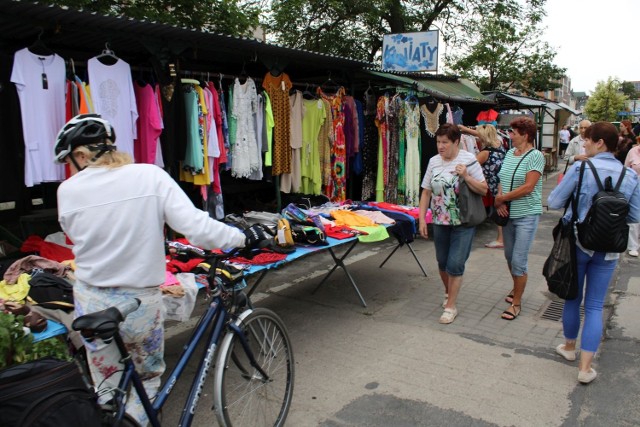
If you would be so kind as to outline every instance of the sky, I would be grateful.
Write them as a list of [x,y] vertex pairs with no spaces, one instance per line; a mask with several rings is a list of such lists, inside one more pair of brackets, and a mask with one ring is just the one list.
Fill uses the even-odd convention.
[[567,74],[570,78],[572,91],[592,93],[598,81],[606,81],[608,77],[616,77],[623,81],[640,81],[640,57],[637,53],[637,47],[640,42],[637,29],[640,24],[640,0],[547,0],[546,5],[547,16],[543,22],[547,28],[541,38],[557,49],[556,64],[567,69]]

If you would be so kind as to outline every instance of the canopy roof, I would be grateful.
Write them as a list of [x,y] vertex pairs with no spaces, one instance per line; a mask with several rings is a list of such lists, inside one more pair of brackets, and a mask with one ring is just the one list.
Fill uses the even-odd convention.
[[309,73],[326,74],[329,69],[357,69],[374,66],[370,63],[338,56],[285,47],[262,42],[254,38],[230,36],[195,30],[154,22],[123,17],[108,16],[86,11],[21,0],[0,0],[0,43],[15,50],[31,45],[42,32],[42,41],[51,49],[65,58],[84,60],[99,54],[107,42],[116,54],[133,65],[152,54],[160,54],[180,56],[192,67],[200,64],[203,70],[215,69],[228,73],[239,73],[238,64],[246,63],[248,73],[254,72],[264,73],[264,66],[271,70],[274,66],[282,70],[287,66],[287,72],[292,75]]
[[369,75],[416,90],[418,92],[423,92],[431,95],[441,100],[456,102],[471,102],[485,104],[494,105],[495,101],[484,95],[470,82],[465,80],[454,77],[440,76],[429,77],[425,75],[416,76],[411,74],[397,74],[368,69],[362,71]]

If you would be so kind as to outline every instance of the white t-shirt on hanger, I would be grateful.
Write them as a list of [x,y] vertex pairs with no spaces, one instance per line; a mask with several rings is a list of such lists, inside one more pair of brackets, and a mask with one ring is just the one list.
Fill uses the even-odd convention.
[[119,58],[114,65],[105,65],[95,57],[88,60],[88,71],[91,94],[96,112],[109,121],[115,130],[116,138],[117,151],[129,153],[134,158],[133,142],[137,137],[136,123],[138,115],[130,67],[128,63]]
[[57,134],[65,122],[65,64],[63,59],[55,54],[47,56],[36,55],[25,48],[15,52],[11,80],[16,86],[19,98],[25,147],[25,186],[30,187],[43,182],[55,182],[65,180],[64,167],[54,162],[54,148]]

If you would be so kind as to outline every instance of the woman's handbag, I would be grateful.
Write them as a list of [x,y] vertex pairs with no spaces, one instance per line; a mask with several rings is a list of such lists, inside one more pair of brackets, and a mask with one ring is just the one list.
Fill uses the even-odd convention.
[[[493,209],[490,217],[495,224],[499,226],[504,226],[508,224],[510,214],[507,216],[503,216],[499,215],[496,209]],[[513,189],[513,186],[516,172],[522,162],[534,149],[531,149],[525,153],[521,158],[514,170],[511,181],[510,189]],[[510,210],[510,202],[506,202],[507,209]]]
[[578,280],[576,254],[576,238],[574,229],[575,217],[575,212],[572,219],[566,224],[561,217],[553,231],[554,243],[551,252],[544,264],[543,269],[543,274],[546,279],[549,291],[563,299],[570,300],[577,298],[578,294]]
[[[505,216],[503,216],[499,215],[496,209],[494,208],[491,213],[490,218],[495,224],[499,226],[506,226],[509,220],[509,215]],[[508,210],[510,209],[510,202],[506,202],[505,205],[506,205]]]
[[480,194],[474,192],[467,184],[463,177],[459,177],[459,182],[458,205],[462,225],[466,227],[472,227],[481,224],[486,218],[486,211]]

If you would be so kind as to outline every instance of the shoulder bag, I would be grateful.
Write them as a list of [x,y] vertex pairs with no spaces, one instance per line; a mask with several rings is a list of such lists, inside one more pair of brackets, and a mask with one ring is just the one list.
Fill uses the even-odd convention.
[[[505,226],[509,220],[509,216],[503,216],[499,215],[496,209],[493,209],[491,216],[491,219],[499,226]],[[513,189],[513,185],[516,173],[520,165],[523,161],[534,149],[533,147],[523,155],[514,170],[511,181],[510,189]],[[507,208],[510,209],[510,202],[506,202]]]
[[[473,227],[482,223],[486,218],[486,211],[482,200],[482,196],[471,189],[466,182],[463,177],[459,177],[459,189],[457,201],[460,214],[460,219],[463,226],[468,227]],[[473,165],[476,161],[471,162],[467,167]]]

